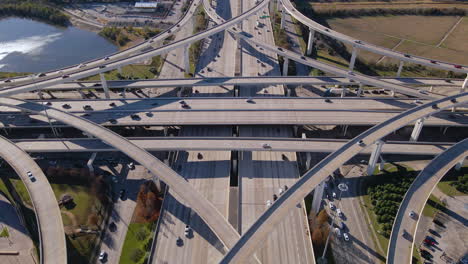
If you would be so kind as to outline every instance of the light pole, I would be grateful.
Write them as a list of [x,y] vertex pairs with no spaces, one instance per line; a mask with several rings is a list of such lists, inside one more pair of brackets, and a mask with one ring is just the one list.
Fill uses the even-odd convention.
[[[328,245],[331,234],[333,232],[332,230],[334,223],[335,218],[336,216],[336,212],[335,212],[332,218],[331,226],[330,227],[325,246],[322,256],[319,259],[318,263],[321,264],[325,264],[327,263],[327,259],[325,257],[327,250]],[[338,198],[338,202],[336,206],[337,210],[339,207],[339,203],[341,202],[341,198],[342,192],[344,192],[348,190],[348,186],[344,183],[340,183],[339,185],[338,183],[338,188],[340,191]]]

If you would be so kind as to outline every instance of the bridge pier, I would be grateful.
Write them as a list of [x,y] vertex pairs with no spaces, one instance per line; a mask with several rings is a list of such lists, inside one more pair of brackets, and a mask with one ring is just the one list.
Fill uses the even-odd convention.
[[313,47],[314,42],[315,32],[313,29],[309,28],[309,34],[307,48],[306,55],[311,55]]
[[285,17],[286,13],[284,8],[282,6],[281,8],[281,21],[280,28],[283,29],[284,29],[285,25]]
[[384,144],[385,143],[381,140],[379,140],[375,142],[373,151],[372,152],[369,161],[367,169],[367,174],[369,175],[373,175],[375,168],[377,162],[379,158],[381,153],[382,147]]
[[[465,92],[465,91],[468,86],[468,73],[461,87],[460,92],[461,93]],[[452,107],[452,112],[455,112],[456,111],[456,107]]]
[[361,83],[359,83],[359,87],[356,93],[356,96],[359,97],[361,96],[363,88],[363,84]]
[[94,169],[93,164],[95,159],[97,155],[97,152],[93,152],[87,163],[87,166],[89,170],[90,174],[90,175],[94,175]]
[[343,87],[341,91],[341,98],[344,98],[346,96],[347,90],[348,88],[344,86]]
[[104,91],[106,99],[109,99],[110,98],[109,93],[109,91],[106,79],[103,73],[98,74],[100,75],[101,85]]
[[288,72],[289,60],[288,58],[282,57],[284,58],[283,67],[283,76],[288,76]]
[[184,48],[184,58],[185,72],[188,73],[190,72],[190,68],[189,53],[189,47],[191,46],[187,45]]
[[404,64],[404,61],[400,61],[399,64],[399,65],[396,76],[399,77],[400,77]]
[[357,58],[358,50],[354,45],[353,48],[352,55],[351,57],[349,66],[349,70],[352,71],[354,69],[356,58]]
[[463,165],[464,161],[465,161],[466,157],[462,158],[455,166],[455,170],[458,170],[456,171],[460,170]]
[[417,120],[413,129],[410,139],[410,141],[414,142],[417,141],[422,130],[424,123],[424,118],[421,118]]
[[282,8],[282,4],[280,0],[277,0],[277,10],[278,10]]
[[310,214],[312,215],[313,214],[314,216],[318,214],[322,200],[325,187],[325,182],[323,181],[321,182],[320,182],[318,186],[314,189],[314,193],[312,202],[311,206],[311,210]]

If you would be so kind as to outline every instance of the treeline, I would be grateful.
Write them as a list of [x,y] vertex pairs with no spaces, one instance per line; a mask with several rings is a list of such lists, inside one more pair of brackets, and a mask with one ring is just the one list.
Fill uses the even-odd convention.
[[350,9],[326,9],[314,10],[315,15],[325,18],[337,17],[342,18],[349,17],[372,16],[395,15],[408,15],[431,16],[465,16],[468,14],[468,10],[453,7],[455,8],[372,8]]
[[120,28],[114,27],[104,27],[98,34],[106,38],[119,45],[120,46],[124,46],[130,39],[124,34]]
[[62,26],[67,26],[69,23],[69,18],[65,15],[57,8],[36,2],[14,2],[6,1],[4,2],[0,2],[0,18],[4,17],[13,16],[35,19],[52,24]]
[[398,211],[399,206],[406,192],[416,177],[416,171],[407,171],[407,169],[403,167],[398,167],[398,172],[388,172],[383,174],[372,176],[366,181],[367,189],[367,193],[371,199],[373,207],[372,209],[377,216],[377,222],[381,224],[383,235],[388,238],[390,237],[392,227],[394,219]]

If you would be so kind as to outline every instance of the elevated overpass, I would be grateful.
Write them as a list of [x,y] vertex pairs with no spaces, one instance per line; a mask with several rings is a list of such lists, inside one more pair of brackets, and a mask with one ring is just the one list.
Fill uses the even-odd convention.
[[[215,137],[145,137],[141,138],[126,138],[133,144],[148,151],[253,151],[310,152],[325,153],[333,152],[345,145],[348,140],[306,139],[282,138],[265,138]],[[72,139],[63,138],[59,139],[17,139],[12,141],[26,152],[36,153],[71,152],[110,152],[119,150],[110,146],[98,139],[90,138],[76,138]],[[382,153],[389,154],[424,155],[436,155],[451,147],[454,143],[388,141],[383,146]],[[365,149],[360,153],[365,154],[371,154],[372,149]],[[269,147],[263,147],[266,143]]]
[[413,108],[383,122],[366,131],[348,142],[342,147],[328,156],[307,172],[292,186],[272,204],[258,220],[243,234],[241,238],[236,244],[225,256],[221,263],[244,263],[247,258],[254,252],[261,243],[281,220],[285,216],[290,212],[288,211],[304,199],[318,184],[324,180],[343,164],[365,148],[371,146],[378,140],[384,137],[390,133],[420,118],[431,115],[441,110],[459,105],[468,102],[468,92],[452,96],[438,100]]
[[[0,141],[1,145],[0,152],[0,157],[10,165],[22,181],[25,186],[30,198],[35,211],[39,241],[39,256],[41,264],[62,264],[67,262],[67,253],[64,229],[60,209],[54,193],[47,179],[42,170],[32,158],[25,152],[11,141],[5,138],[0,136]],[[28,176],[28,172],[32,173],[36,180],[31,180]]]
[[[396,217],[395,217],[388,247],[387,264],[406,263],[410,263],[412,258],[415,236],[419,222],[424,207],[430,195],[441,179],[457,162],[463,161],[468,154],[468,139],[465,139],[446,150],[433,159],[420,173],[416,178],[406,193],[401,203]],[[416,217],[412,218],[408,214],[415,211]]]

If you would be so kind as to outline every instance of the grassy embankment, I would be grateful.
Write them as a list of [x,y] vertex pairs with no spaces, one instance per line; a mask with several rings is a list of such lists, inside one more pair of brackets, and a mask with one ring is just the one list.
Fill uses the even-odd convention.
[[[188,74],[186,74],[186,78],[194,75],[196,68],[197,63],[202,51],[202,46],[203,40],[199,40],[199,41],[194,42],[190,45],[189,50],[189,62],[190,70]],[[194,23],[193,34],[196,34],[206,29],[208,24],[208,19],[203,8],[203,6],[200,6],[196,9],[194,17],[195,22]]]

